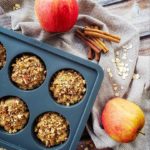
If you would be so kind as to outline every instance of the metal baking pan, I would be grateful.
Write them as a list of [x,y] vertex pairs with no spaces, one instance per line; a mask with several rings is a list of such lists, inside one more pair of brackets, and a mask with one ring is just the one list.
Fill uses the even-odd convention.
[[[82,133],[84,129],[89,116],[90,112],[99,90],[103,79],[103,72],[102,68],[98,65],[88,61],[67,53],[59,49],[53,47],[47,44],[40,42],[28,37],[6,29],[0,28],[0,42],[5,46],[7,55],[6,62],[5,66],[0,70],[0,98],[7,96],[17,96],[23,100],[27,104],[30,114],[29,120],[25,128],[18,132],[14,134],[10,134],[6,132],[0,128],[0,147],[3,147],[9,150],[41,150],[45,149],[50,150],[75,150],[78,142],[80,140]],[[34,54],[42,59],[45,64],[47,71],[46,79],[42,85],[38,88],[33,90],[27,91],[22,90],[18,88],[10,81],[10,77],[9,72],[11,61],[18,55],[22,54],[25,53],[30,53]],[[49,84],[52,77],[56,72],[63,69],[72,69],[78,71],[84,78],[86,82],[86,93],[83,99],[78,103],[69,107],[58,104],[53,100],[53,98],[49,92]],[[47,148],[36,139],[35,138],[33,130],[33,125],[36,118],[41,114],[48,111],[52,111],[57,112],[64,116],[68,120],[70,127],[70,132],[68,140],[64,143],[60,145],[51,148]]]

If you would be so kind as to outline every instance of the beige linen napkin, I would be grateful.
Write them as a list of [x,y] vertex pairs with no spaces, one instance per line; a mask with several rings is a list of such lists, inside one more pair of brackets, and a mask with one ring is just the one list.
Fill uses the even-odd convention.
[[[92,122],[88,123],[87,126],[89,133],[97,148],[113,147],[116,150],[150,150],[150,144],[149,146],[150,136],[150,72],[150,57],[146,56],[138,57],[139,43],[139,36],[137,30],[131,25],[125,21],[121,18],[110,13],[104,8],[91,0],[79,0],[80,12],[76,26],[70,31],[64,34],[53,34],[47,33],[42,30],[37,20],[34,15],[34,0],[21,0],[21,8],[15,11],[11,11],[15,3],[20,0],[12,0],[10,4],[7,0],[2,0],[0,3],[0,25],[9,28],[10,24],[12,29],[26,35],[45,42],[50,44],[65,51],[86,59],[87,59],[87,47],[78,39],[74,35],[74,31],[78,26],[91,25],[98,25],[103,30],[108,32],[117,34],[121,37],[121,41],[118,45],[110,42],[106,42],[106,44],[109,48],[110,52],[108,54],[102,55],[99,65],[101,65],[104,70],[105,75],[103,83],[96,100],[92,110]],[[145,126],[143,130],[146,134],[145,136],[139,135],[135,141],[131,143],[127,144],[121,144],[116,142],[110,138],[100,126],[101,122],[99,120],[103,107],[108,100],[116,95],[123,97],[135,102],[140,105],[145,112],[146,118],[146,122]],[[120,76],[118,71],[117,64],[122,63],[125,67],[126,73],[124,76]],[[135,72],[139,74],[141,78],[134,80],[132,80],[133,75]],[[119,63],[116,64],[115,61]],[[1,9],[4,8],[4,11]]]

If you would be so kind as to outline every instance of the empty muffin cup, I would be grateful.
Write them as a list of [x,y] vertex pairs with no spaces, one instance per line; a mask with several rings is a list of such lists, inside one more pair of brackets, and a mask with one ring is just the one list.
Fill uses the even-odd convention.
[[21,89],[26,90],[31,90],[36,88],[40,86],[44,81],[46,77],[46,68],[44,64],[41,59],[34,55],[30,54],[24,54],[19,57],[16,58],[15,61],[12,62],[11,67],[11,79],[14,84]]
[[59,145],[67,141],[69,134],[69,124],[67,120],[61,115],[55,112],[49,112],[45,113],[39,117],[38,118],[36,121],[34,128],[34,133],[35,133],[37,138],[46,146],[44,147],[53,147],[57,145]]
[[24,128],[28,121],[29,117],[29,112],[27,106],[20,98],[12,96],[8,97],[5,97],[0,99],[0,127],[10,134],[15,133],[19,131]]
[[6,50],[2,43],[0,41],[0,68],[1,70],[4,66],[6,62]]
[[81,101],[83,98],[85,94],[86,90],[86,82],[81,74],[74,70],[68,69],[70,70],[62,70],[56,73],[53,78],[50,84],[50,91],[56,102],[63,105],[67,105],[67,106],[75,104]]

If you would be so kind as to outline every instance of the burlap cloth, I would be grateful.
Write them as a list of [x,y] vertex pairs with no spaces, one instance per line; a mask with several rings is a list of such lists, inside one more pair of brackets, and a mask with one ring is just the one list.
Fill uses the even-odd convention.
[[[93,24],[100,26],[104,30],[113,33],[118,34],[122,38],[120,44],[115,44],[108,42],[105,43],[109,48],[110,52],[106,55],[102,55],[101,60],[99,64],[103,67],[105,73],[105,77],[93,108],[92,111],[92,122],[88,123],[87,126],[89,133],[97,148],[113,147],[116,150],[150,150],[150,85],[150,56],[138,56],[139,46],[139,36],[138,32],[136,28],[126,22],[121,18],[110,13],[105,9],[96,3],[91,0],[79,0],[80,10],[80,14],[78,18],[77,25],[82,26],[86,25]],[[12,28],[13,30],[21,32],[21,33],[43,41],[62,49],[66,50],[65,51],[86,59],[87,47],[79,40],[74,36],[74,32],[75,26],[70,32],[63,34],[59,35],[55,35],[48,33],[44,32],[39,25],[34,15],[34,11],[33,7],[34,3],[34,0],[0,0],[0,25],[7,28]],[[131,143],[127,144],[121,144],[116,142],[110,138],[100,126],[99,117],[101,113],[103,107],[106,102],[109,98],[114,97],[115,92],[113,88],[114,83],[121,88],[119,92],[120,96],[132,101],[136,103],[141,106],[145,113],[146,121],[143,131],[146,135],[139,135],[135,141]],[[119,51],[121,54],[123,50],[122,46],[126,45],[130,44],[131,48],[127,51],[127,59],[123,62],[128,64],[130,70],[127,77],[124,81],[121,76],[119,76],[117,72],[117,68],[116,64],[111,61],[115,56],[115,52]],[[14,4],[19,2],[21,5],[21,9],[14,11],[12,11]],[[132,80],[133,75],[135,72],[139,74],[140,78],[136,80]],[[111,71],[114,77],[110,78],[107,71],[109,67]]]

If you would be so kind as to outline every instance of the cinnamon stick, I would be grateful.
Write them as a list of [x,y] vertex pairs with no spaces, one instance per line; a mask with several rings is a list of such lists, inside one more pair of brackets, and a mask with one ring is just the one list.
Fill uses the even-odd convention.
[[90,36],[98,38],[102,38],[113,42],[119,43],[121,41],[117,39],[110,36],[99,33],[91,31],[84,31],[84,34]]
[[93,52],[93,51],[90,46],[89,48],[88,46],[88,58],[89,60],[93,60],[94,59],[93,55],[94,57]]
[[81,31],[77,30],[76,35],[84,42],[96,52],[98,53],[102,50],[100,48],[95,45],[95,43],[85,36],[84,35]]
[[95,53],[95,59],[98,63],[100,60],[101,53]]
[[100,46],[104,53],[108,52],[109,51],[107,47],[105,45],[101,40],[97,38],[93,38],[93,42],[94,40],[95,42],[96,43]]
[[80,35],[78,34],[75,35],[77,36],[88,46],[92,48],[95,52],[99,52],[99,49],[88,41]]
[[106,32],[98,29],[96,28],[92,29],[94,28],[85,27],[84,30],[86,31],[90,31],[98,33],[109,36],[113,38],[118,39],[120,42],[121,38],[119,36],[112,34]]

